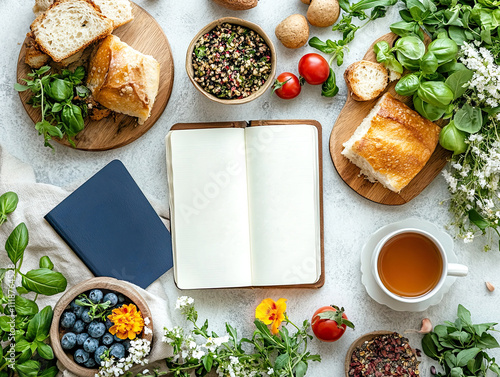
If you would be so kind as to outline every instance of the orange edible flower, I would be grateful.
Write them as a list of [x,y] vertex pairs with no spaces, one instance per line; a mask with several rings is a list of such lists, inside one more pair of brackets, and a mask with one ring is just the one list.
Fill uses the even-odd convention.
[[278,328],[282,322],[285,318],[284,314],[286,310],[286,299],[281,298],[276,302],[270,298],[265,298],[257,307],[255,313],[255,317],[260,320],[265,324],[268,325],[272,324],[271,329],[272,334],[276,334],[279,332]]
[[124,305],[122,307],[118,308],[112,310],[112,314],[107,317],[115,324],[108,330],[112,335],[116,334],[118,338],[123,339],[135,339],[137,334],[140,334],[144,326],[144,321],[142,317],[141,313],[134,304]]

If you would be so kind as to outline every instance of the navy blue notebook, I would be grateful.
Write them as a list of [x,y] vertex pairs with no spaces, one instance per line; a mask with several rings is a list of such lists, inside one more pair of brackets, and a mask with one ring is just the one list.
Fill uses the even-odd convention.
[[145,288],[173,266],[171,235],[121,161],[113,160],[76,190],[44,217],[96,276],[107,276],[128,281]]

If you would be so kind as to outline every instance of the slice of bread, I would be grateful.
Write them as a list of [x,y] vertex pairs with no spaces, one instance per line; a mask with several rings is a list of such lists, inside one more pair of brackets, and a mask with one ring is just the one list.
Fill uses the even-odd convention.
[[366,101],[371,100],[379,96],[385,89],[388,83],[389,76],[386,68],[382,64],[364,60],[361,60],[350,65],[344,72],[344,76],[348,89],[352,94],[353,99],[357,101]]
[[36,42],[41,50],[49,55],[55,62],[59,62],[64,59],[82,50],[90,44],[110,34],[113,30],[113,21],[101,14],[99,7],[89,0],[57,0],[47,11],[35,19],[31,26],[31,30],[34,36]]
[[401,191],[420,171],[425,165],[431,156],[438,142],[440,127],[422,117],[416,112],[386,92],[380,99],[368,115],[358,127],[350,139],[343,144],[344,148],[342,154],[361,169],[360,174],[364,174],[371,183],[377,181],[387,188],[395,192]]
[[129,0],[93,0],[96,5],[101,9],[101,13],[112,20],[113,20],[114,24],[114,29],[120,26],[133,20],[132,8]]
[[[94,3],[99,7],[102,14],[107,17],[114,21],[114,29],[132,20],[133,20],[132,8],[129,0],[93,0]],[[54,2],[54,0],[35,0],[35,6],[33,7],[33,11],[36,17],[45,12]]]

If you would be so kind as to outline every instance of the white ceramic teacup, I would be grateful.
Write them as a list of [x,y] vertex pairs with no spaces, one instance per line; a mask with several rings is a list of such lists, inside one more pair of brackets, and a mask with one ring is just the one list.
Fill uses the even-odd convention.
[[[375,279],[380,288],[390,297],[398,301],[406,303],[417,303],[428,299],[435,295],[443,285],[447,276],[454,276],[458,277],[467,275],[468,271],[468,267],[464,265],[452,263],[448,263],[447,254],[440,242],[434,236],[427,232],[416,228],[403,228],[392,232],[379,241],[372,255],[372,272]],[[390,291],[383,283],[378,272],[378,266],[379,256],[383,246],[392,238],[403,233],[416,233],[426,237],[434,243],[439,251],[442,261],[442,268],[441,275],[437,284],[428,292],[421,296],[413,297],[401,296]]]

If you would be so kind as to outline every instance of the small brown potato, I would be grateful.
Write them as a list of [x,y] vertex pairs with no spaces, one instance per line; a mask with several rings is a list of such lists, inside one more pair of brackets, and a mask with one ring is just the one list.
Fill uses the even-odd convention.
[[258,2],[258,0],[213,0],[215,3],[229,9],[234,10],[245,10],[253,8],[257,6]]
[[288,17],[284,20],[276,27],[275,32],[276,36],[285,47],[294,49],[299,48],[305,45],[309,38],[309,27],[307,21],[305,17],[299,14],[295,14]]
[[310,4],[307,13],[307,18],[311,25],[319,27],[327,27],[333,25],[337,21],[340,12],[340,8],[337,0],[300,0],[306,4]]

